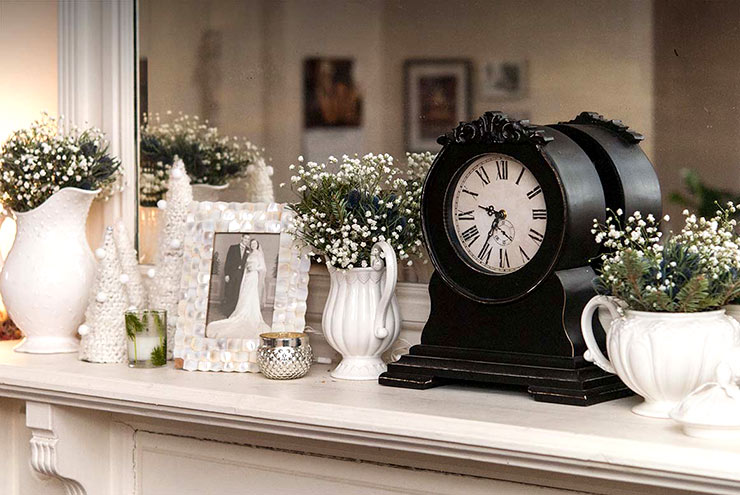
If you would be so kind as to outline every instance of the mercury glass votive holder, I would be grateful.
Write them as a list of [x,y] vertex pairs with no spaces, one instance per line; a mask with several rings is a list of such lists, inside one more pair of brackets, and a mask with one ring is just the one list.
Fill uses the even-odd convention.
[[146,310],[131,310],[125,311],[125,320],[127,337],[128,359],[129,367],[140,368],[147,368],[160,367],[166,365],[167,359],[167,314],[165,310],[144,309]]
[[306,375],[310,369],[313,356],[309,341],[308,334],[297,332],[271,332],[260,334],[261,345],[258,349],[258,362],[261,373],[267,378],[279,380],[286,380],[300,378]]

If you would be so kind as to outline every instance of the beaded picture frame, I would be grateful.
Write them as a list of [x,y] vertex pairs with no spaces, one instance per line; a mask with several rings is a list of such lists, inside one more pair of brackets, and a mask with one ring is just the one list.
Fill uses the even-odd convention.
[[193,202],[190,208],[185,229],[181,294],[174,345],[175,368],[191,371],[258,372],[257,357],[258,338],[210,338],[206,336],[206,324],[214,250],[214,241],[217,233],[263,233],[279,234],[277,269],[271,331],[300,332],[304,331],[310,260],[287,231],[292,222],[293,214],[284,204],[251,203]]

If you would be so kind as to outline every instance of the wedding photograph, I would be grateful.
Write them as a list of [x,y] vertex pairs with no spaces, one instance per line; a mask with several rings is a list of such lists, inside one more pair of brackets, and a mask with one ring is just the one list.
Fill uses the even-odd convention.
[[280,234],[244,232],[240,233],[215,233],[206,322],[206,338],[258,338],[260,333],[269,332],[271,328],[277,275],[279,243]]

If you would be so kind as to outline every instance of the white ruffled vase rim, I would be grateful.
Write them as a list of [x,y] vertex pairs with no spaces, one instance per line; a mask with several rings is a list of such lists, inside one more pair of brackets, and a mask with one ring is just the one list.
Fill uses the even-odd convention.
[[726,309],[722,308],[717,310],[694,312],[656,312],[642,311],[627,309],[624,310],[626,316],[635,316],[643,318],[671,318],[669,319],[678,318],[694,318],[698,319],[715,317],[726,313]]
[[101,192],[100,188],[93,190],[83,189],[75,187],[64,187],[54,193],[45,200],[40,204],[34,208],[26,211],[20,212],[11,209],[12,213],[17,217],[29,216],[43,207],[53,198],[58,196],[61,192],[67,191],[79,193],[83,195],[95,196]]

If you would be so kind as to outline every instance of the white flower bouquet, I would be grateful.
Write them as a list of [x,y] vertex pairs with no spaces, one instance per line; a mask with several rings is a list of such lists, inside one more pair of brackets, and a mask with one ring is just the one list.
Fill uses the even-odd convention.
[[[368,154],[361,157],[344,155],[340,161],[331,156],[328,163],[306,162],[300,156],[296,175],[292,177],[292,189],[300,196],[300,201],[289,206],[296,214],[293,231],[295,236],[313,249],[313,255],[323,255],[328,263],[338,269],[349,269],[369,266],[371,248],[376,241],[387,241],[401,259],[411,264],[410,258],[419,256],[422,243],[420,231],[419,210],[420,180],[407,181],[393,162],[393,158],[387,154]],[[291,170],[297,167],[290,165]]]
[[142,164],[141,168],[140,189],[141,203],[146,206],[155,205],[164,195],[170,170],[176,158],[182,159],[192,184],[223,185],[228,183],[232,178],[244,176],[249,165],[257,162],[262,156],[262,151],[246,139],[220,135],[217,128],[209,125],[207,121],[201,121],[199,117],[180,114],[171,121],[163,121],[158,114],[154,114],[151,119],[146,115],[141,130],[140,151]]
[[114,184],[121,174],[120,161],[108,155],[108,144],[101,130],[93,128],[81,130],[75,127],[65,133],[61,128],[62,118],[56,119],[44,114],[42,118],[32,123],[30,127],[13,132],[0,148],[0,196],[3,206],[17,212],[24,212],[38,207],[53,194],[63,188],[72,187],[88,190],[102,189],[110,194]]
[[680,233],[668,235],[663,241],[658,222],[651,214],[644,218],[639,211],[630,216],[623,228],[616,216],[623,214],[620,210],[609,216],[605,225],[595,223],[593,231],[597,241],[608,251],[601,255],[602,265],[596,287],[600,294],[613,296],[623,301],[632,310],[655,312],[696,312],[714,310],[740,297],[740,240],[736,232],[737,222],[731,217],[738,211],[735,205],[729,202],[725,208],[721,208],[711,219],[699,218],[684,209],[685,223]]

